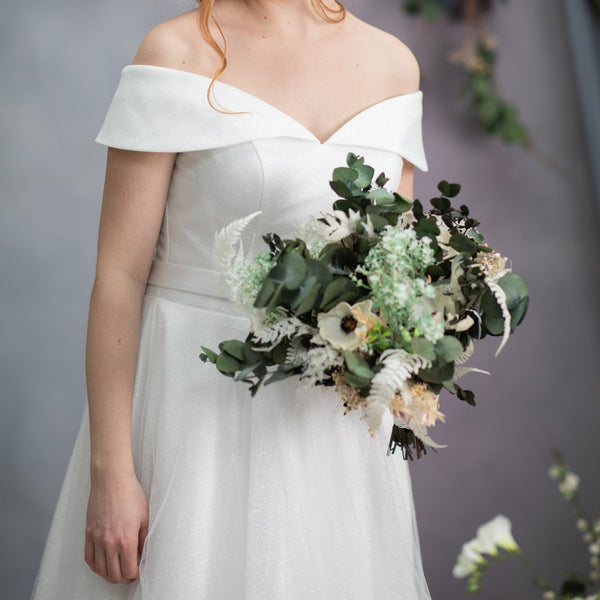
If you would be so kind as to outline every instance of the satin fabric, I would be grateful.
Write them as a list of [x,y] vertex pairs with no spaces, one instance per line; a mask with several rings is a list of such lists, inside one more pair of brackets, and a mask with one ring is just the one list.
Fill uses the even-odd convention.
[[[199,360],[202,345],[214,348],[224,339],[245,337],[250,323],[215,285],[218,271],[213,252],[214,233],[234,219],[262,210],[244,236],[245,247],[252,253],[262,250],[261,234],[271,231],[287,236],[308,216],[330,209],[335,196],[328,185],[333,168],[344,165],[347,153],[353,151],[390,178],[389,189],[399,187],[404,159],[427,171],[421,131],[422,91],[386,99],[354,116],[323,143],[291,117],[258,98],[231,85],[216,82],[216,98],[226,109],[246,112],[236,115],[214,112],[205,99],[210,78],[162,67],[127,65],[97,140],[108,146],[141,151],[178,152],[155,256],[160,267],[146,288],[133,402],[132,444],[136,472],[150,502],[150,527],[140,564],[140,579],[131,585],[112,585],[88,569],[83,557],[86,508],[89,489],[89,422],[85,413],[58,502],[35,587],[33,600],[426,600],[430,598],[422,567],[408,466],[399,455],[385,455],[393,421],[389,414],[372,438],[360,413],[344,414],[332,390],[305,391],[292,380],[265,387],[252,399],[245,384],[234,382]],[[195,269],[205,274],[192,292],[186,279]]]

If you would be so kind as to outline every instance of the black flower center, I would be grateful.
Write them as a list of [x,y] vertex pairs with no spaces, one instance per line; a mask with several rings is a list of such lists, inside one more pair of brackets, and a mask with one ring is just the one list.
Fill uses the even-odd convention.
[[357,320],[351,315],[346,315],[348,316],[343,317],[340,322],[340,326],[343,331],[348,334],[353,332],[356,328],[357,324]]

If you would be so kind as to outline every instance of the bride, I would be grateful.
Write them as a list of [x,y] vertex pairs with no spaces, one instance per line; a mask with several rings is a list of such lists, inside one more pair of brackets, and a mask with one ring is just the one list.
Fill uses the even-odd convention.
[[332,0],[204,0],[196,9],[156,26],[144,39],[131,65],[126,66],[97,141],[109,147],[99,232],[97,270],[90,303],[87,354],[88,404],[61,492],[34,591],[33,599],[256,600],[422,600],[430,598],[422,567],[407,463],[385,452],[391,426],[391,416],[372,439],[359,415],[341,413],[334,392],[322,390],[308,394],[290,380],[263,389],[252,399],[245,386],[225,378],[197,358],[203,346],[215,347],[222,339],[246,336],[248,324],[223,291],[212,248],[214,233],[233,220],[261,210],[247,234],[249,247],[260,246],[263,232],[291,233],[301,220],[330,207],[334,197],[327,183],[350,150],[387,175],[401,195],[412,198],[414,166],[428,170],[421,135],[422,100],[418,65],[411,51],[398,39],[359,20]]

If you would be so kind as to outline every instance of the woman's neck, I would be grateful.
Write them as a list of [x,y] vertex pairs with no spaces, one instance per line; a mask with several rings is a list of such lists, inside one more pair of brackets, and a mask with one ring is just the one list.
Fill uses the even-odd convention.
[[[330,24],[321,17],[315,10],[311,0],[215,0],[215,13],[221,8],[235,13],[247,23],[252,22],[252,27],[257,27],[270,34],[276,33],[286,35],[308,35],[318,27]],[[324,0],[323,5],[334,10],[330,14],[335,17],[335,11],[338,6],[333,0]]]

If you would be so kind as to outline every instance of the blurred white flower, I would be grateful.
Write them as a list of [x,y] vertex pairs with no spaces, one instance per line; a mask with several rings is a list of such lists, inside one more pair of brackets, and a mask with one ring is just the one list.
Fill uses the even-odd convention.
[[548,590],[544,592],[542,596],[543,600],[556,600],[556,594],[555,592],[551,590]]
[[600,554],[600,544],[596,543],[594,543],[589,546],[589,550],[590,554],[595,555],[596,555]]
[[555,464],[550,467],[548,473],[550,478],[555,480],[559,478],[563,472],[563,467],[560,466]]
[[477,533],[477,540],[481,548],[482,552],[495,556],[498,554],[498,549],[502,548],[510,552],[515,552],[519,550],[519,546],[514,539],[511,532],[511,523],[509,519],[502,515],[498,515],[493,519],[478,528]]
[[581,518],[577,520],[576,524],[577,528],[580,532],[584,532],[588,530],[589,526],[589,525],[586,519]]
[[485,560],[481,555],[478,543],[476,539],[473,539],[463,545],[456,564],[453,569],[453,576],[456,578],[461,578],[469,576],[475,572],[478,567],[486,564]]
[[580,479],[578,475],[569,471],[565,475],[560,481],[558,486],[560,491],[567,500],[573,499],[577,492],[579,485]]

